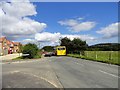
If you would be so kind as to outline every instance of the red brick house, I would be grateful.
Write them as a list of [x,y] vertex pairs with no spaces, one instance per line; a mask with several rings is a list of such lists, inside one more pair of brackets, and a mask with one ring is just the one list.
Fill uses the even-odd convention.
[[0,55],[7,55],[8,54],[8,50],[7,41],[6,37],[1,37],[0,40]]
[[20,46],[23,45],[19,42],[13,42],[9,40],[8,41],[6,37],[1,37],[0,40],[0,55],[5,55],[9,54],[16,53],[20,52]]

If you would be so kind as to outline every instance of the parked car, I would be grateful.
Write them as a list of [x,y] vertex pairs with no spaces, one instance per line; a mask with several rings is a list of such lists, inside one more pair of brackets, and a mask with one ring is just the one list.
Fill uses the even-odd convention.
[[55,52],[51,52],[51,55],[54,56],[57,54]]
[[45,52],[44,55],[46,57],[51,57],[52,56],[51,52]]

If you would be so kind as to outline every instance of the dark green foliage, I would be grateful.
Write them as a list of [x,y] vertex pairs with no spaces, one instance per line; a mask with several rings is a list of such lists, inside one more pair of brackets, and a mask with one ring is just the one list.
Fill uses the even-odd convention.
[[86,50],[87,46],[86,41],[82,41],[82,40],[78,38],[74,38],[72,41],[73,45],[73,49],[79,51],[81,51]]
[[42,49],[46,50],[45,51],[51,52],[55,49],[54,48],[53,46],[44,46]]
[[23,49],[22,53],[25,54],[29,54],[29,56],[25,56],[22,58],[30,58],[30,59],[35,57],[36,56],[38,52],[38,48],[37,45],[29,43],[30,44],[26,44],[23,48]]
[[59,41],[61,41],[61,46],[66,46],[67,49],[67,53],[73,53],[80,54],[80,52],[82,52],[86,50],[89,51],[120,51],[120,44],[118,43],[103,43],[90,46],[87,45],[86,41],[82,41],[82,40],[78,38],[73,38],[75,39],[71,40],[70,39],[66,37],[64,38],[63,38]]
[[19,49],[21,49],[17,52],[20,53],[23,51],[23,47],[20,43]]
[[70,39],[66,37],[64,38],[63,38],[59,41],[61,41],[61,46],[66,46],[66,52],[69,53],[69,51],[72,51],[73,47],[71,47],[72,45],[72,43]]
[[64,37],[66,38],[62,38],[61,41],[61,46],[66,46],[67,52],[68,53],[72,52],[73,53],[79,53],[81,51],[86,50],[87,46],[86,41],[82,41],[82,40],[78,38],[74,38],[73,40],[68,39],[70,38]]
[[98,44],[90,46],[86,49],[89,51],[120,51],[120,44],[118,43],[100,43],[102,44]]

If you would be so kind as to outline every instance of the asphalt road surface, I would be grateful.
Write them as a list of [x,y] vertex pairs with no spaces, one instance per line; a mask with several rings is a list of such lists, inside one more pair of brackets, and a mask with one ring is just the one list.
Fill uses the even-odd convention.
[[91,61],[80,59],[73,58],[69,57],[59,56],[61,57],[46,57],[39,60],[33,60],[9,63],[3,63],[2,66],[2,70],[3,85],[2,83],[3,88],[118,88],[118,78],[120,78],[118,75],[118,66],[114,65],[107,64],[98,62]]

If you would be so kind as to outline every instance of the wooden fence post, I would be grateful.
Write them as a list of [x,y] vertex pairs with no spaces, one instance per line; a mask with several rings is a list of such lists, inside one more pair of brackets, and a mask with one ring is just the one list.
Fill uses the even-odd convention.
[[112,63],[111,59],[112,61],[112,51],[110,51],[109,55],[109,59],[110,61],[108,62]]
[[95,58],[97,61],[97,52],[95,50]]
[[88,57],[88,54],[86,50],[86,57]]
[[110,50],[109,56],[109,60],[111,60],[111,52]]

